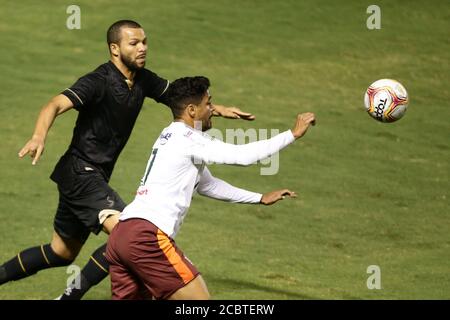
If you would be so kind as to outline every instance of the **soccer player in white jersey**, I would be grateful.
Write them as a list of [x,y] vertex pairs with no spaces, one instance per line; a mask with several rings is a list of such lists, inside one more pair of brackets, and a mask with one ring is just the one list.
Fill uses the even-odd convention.
[[120,215],[119,222],[109,237],[106,256],[110,264],[110,270],[113,299],[140,299],[151,297],[158,299],[209,299],[209,292],[202,277],[194,266],[176,245],[174,239],[187,213],[194,190],[207,197],[232,202],[271,205],[287,196],[295,197],[295,193],[287,189],[283,189],[261,194],[240,189],[212,176],[206,165],[210,163],[218,163],[240,165],[248,165],[274,154],[305,134],[310,125],[315,123],[315,117],[313,113],[298,114],[294,128],[269,139],[242,145],[228,144],[212,138],[203,132],[211,128],[211,119],[213,108],[208,88],[210,84],[206,77],[188,77],[175,80],[169,89],[168,99],[175,120],[164,129],[154,145],[134,201],[128,205]]

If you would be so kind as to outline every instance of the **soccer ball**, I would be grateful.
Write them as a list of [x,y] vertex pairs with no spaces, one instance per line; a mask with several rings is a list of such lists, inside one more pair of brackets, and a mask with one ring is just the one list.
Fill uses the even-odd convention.
[[384,122],[393,122],[399,120],[405,114],[408,104],[408,93],[402,84],[395,80],[389,79],[380,79],[371,84],[365,93],[364,100],[365,107],[370,116],[379,121]]

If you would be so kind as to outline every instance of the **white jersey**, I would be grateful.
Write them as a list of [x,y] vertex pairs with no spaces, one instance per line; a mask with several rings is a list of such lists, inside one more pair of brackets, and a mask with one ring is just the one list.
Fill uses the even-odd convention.
[[289,130],[269,139],[242,145],[228,144],[214,138],[181,122],[174,122],[164,129],[154,145],[143,177],[135,198],[124,210],[119,217],[121,221],[132,218],[141,218],[150,221],[169,236],[174,238],[180,227],[190,205],[193,193],[196,189],[199,194],[213,198],[231,202],[248,203],[259,203],[263,194],[248,191],[234,187],[223,181],[212,176],[205,163],[219,163],[241,165],[248,165],[265,158],[277,152],[294,141],[295,139],[291,131]]

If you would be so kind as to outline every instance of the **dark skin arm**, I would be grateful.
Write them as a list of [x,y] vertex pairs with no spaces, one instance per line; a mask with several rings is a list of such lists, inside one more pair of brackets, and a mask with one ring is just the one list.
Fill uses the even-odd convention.
[[34,132],[30,140],[23,147],[17,155],[22,159],[25,155],[29,154],[32,159],[32,165],[36,164],[44,150],[45,142],[48,132],[56,117],[60,115],[73,107],[73,103],[64,95],[60,94],[52,98],[47,104],[43,106],[37,119]]

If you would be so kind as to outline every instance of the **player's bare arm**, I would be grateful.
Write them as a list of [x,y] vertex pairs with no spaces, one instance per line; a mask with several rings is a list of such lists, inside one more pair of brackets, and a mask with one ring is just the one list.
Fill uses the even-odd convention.
[[225,118],[236,119],[253,120],[256,118],[253,114],[246,112],[241,111],[239,108],[235,107],[226,107],[222,105],[213,105],[213,115],[216,116],[220,116]]
[[22,159],[25,155],[29,154],[33,160],[31,165],[35,165],[44,151],[45,141],[48,132],[55,118],[59,115],[72,108],[74,104],[64,95],[60,94],[51,99],[41,110],[37,120],[34,132],[31,138],[20,151],[17,155]]
[[277,201],[285,199],[285,197],[297,197],[296,193],[287,189],[280,189],[282,190],[277,190],[273,191],[263,194],[261,198],[260,203],[266,205],[271,205],[277,202]]

